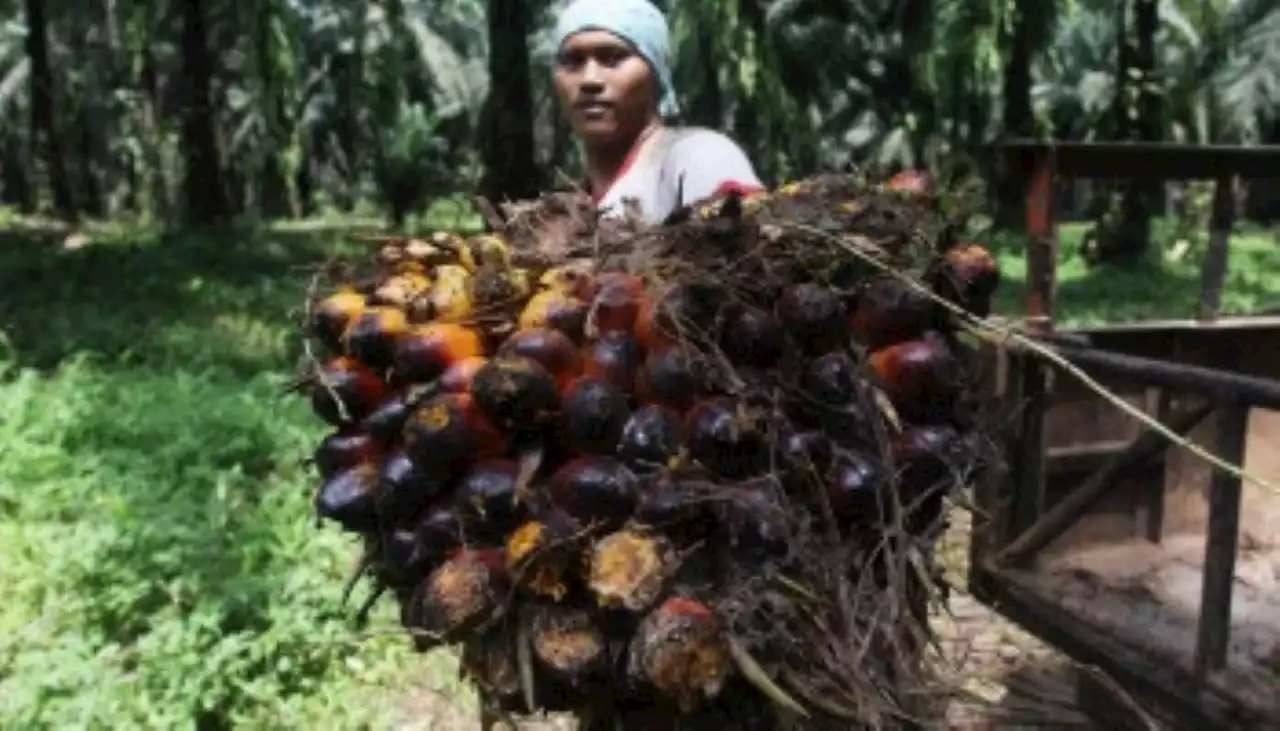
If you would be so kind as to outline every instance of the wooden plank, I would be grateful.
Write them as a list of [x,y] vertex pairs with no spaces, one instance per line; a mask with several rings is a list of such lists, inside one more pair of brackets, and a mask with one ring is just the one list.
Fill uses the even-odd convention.
[[990,555],[1007,541],[1010,532],[1011,498],[1017,494],[1016,471],[1019,456],[1015,446],[1018,442],[1016,429],[1021,420],[1006,418],[1001,405],[1016,406],[1022,404],[1021,370],[1017,367],[1018,357],[1003,349],[991,349],[996,378],[983,384],[987,397],[982,402],[984,423],[996,424],[997,433],[992,435],[996,446],[1003,448],[995,468],[983,471],[973,488],[974,508],[969,539],[969,573],[967,580],[970,592],[980,599],[987,594],[986,575],[980,570]]
[[[1206,677],[1209,672],[1221,669],[1226,665],[1230,632],[1231,610],[1239,534],[1241,494],[1240,477],[1215,469],[1211,482],[1209,501],[1209,521],[1195,660],[1195,672],[1200,679]],[[1222,408],[1217,439],[1217,455],[1231,464],[1243,464],[1249,409],[1247,405],[1237,402]]]
[[1131,442],[1127,440],[1107,440],[1094,443],[1047,448],[1045,475],[1086,472],[1091,473],[1104,466],[1111,458],[1125,450]]
[[[1069,344],[1088,344],[1090,334],[1104,335],[1110,333],[1143,333],[1169,331],[1175,334],[1179,331],[1223,331],[1244,332],[1258,330],[1273,331],[1280,330],[1280,316],[1268,315],[1222,317],[1209,321],[1190,319],[1152,320],[1108,324],[1074,328],[1057,332],[1054,336]],[[1069,340],[1070,336],[1074,336],[1074,340]]]
[[[1163,534],[1166,502],[1165,489],[1168,473],[1168,459],[1161,462],[1160,479],[1153,481],[1143,497],[1136,516],[1140,532],[1152,543],[1159,543]],[[1153,415],[1162,423],[1167,423],[1174,411],[1171,394],[1167,390],[1154,389],[1156,403]]]
[[1130,442],[1123,440],[1108,440],[1088,444],[1057,447],[1049,448],[1047,455],[1051,461],[1074,465],[1077,460],[1083,461],[1087,463],[1102,457],[1108,457],[1125,450],[1129,446]]
[[1048,405],[1048,368],[1034,358],[1024,358],[1017,365],[1022,372],[1023,398],[1016,445],[1014,474],[1018,483],[1011,509],[1010,532],[1016,535],[1034,523],[1044,510],[1044,499],[1046,452],[1045,415]]
[[[1144,463],[1168,446],[1166,438],[1158,432],[1148,428],[1123,452],[1115,456],[1112,461],[1060,501],[1000,552],[998,559],[1001,563],[1017,563],[1026,560],[1058,538],[1110,489],[1126,471]],[[1206,404],[1176,417],[1168,427],[1182,436],[1200,423],[1213,409],[1212,405]]]
[[1174,391],[1190,392],[1205,396],[1222,403],[1242,400],[1254,406],[1280,410],[1280,379],[1243,375],[1220,369],[1180,364],[1156,359],[1137,357],[1103,350],[1056,344],[1053,349],[1066,360],[1086,370],[1121,378],[1125,378]]
[[1036,331],[1047,332],[1052,330],[1052,315],[1055,305],[1057,285],[1057,264],[1059,257],[1059,246],[1054,208],[1055,155],[1050,148],[1042,148],[1031,155],[1031,170],[1026,208],[1026,227],[1029,239],[1026,255],[1027,267],[1025,310],[1029,325]]
[[1179,720],[1172,728],[1199,731],[1207,729],[1232,729],[1236,731],[1274,729],[1274,719],[1261,718],[1214,688],[1199,683],[1177,663],[1164,658],[1153,658],[1110,630],[1084,620],[1033,588],[1034,584],[1022,578],[1030,573],[1013,569],[1001,569],[989,563],[981,568],[991,592],[984,601],[1029,632],[1061,650],[1078,662],[1099,667],[1109,674],[1120,686],[1171,710],[1170,716]]
[[1216,179],[1225,174],[1233,174],[1246,179],[1267,179],[1280,177],[1280,145],[1241,146],[1227,145],[1188,145],[1164,142],[1049,142],[1026,140],[1010,140],[994,146],[1001,154],[1024,158],[1054,154],[1058,174],[1066,177],[1166,180]]
[[[1016,445],[1012,458],[1010,503],[1008,507],[1008,529],[1015,535],[1036,520],[1043,510],[1045,457],[1046,453],[1045,416],[1048,407],[1051,372],[1038,358],[1016,357],[1011,364],[1018,372],[1022,409],[1015,438],[1011,443]],[[1038,333],[1051,333],[1053,329],[1052,317],[1057,285],[1058,240],[1055,220],[1053,188],[1055,173],[1055,155],[1051,149],[1043,148],[1032,153],[1026,210],[1026,226],[1030,239],[1027,252],[1026,310],[1029,328]]]

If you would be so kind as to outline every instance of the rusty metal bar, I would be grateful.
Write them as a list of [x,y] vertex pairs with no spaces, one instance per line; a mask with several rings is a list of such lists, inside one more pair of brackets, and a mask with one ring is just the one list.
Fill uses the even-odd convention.
[[[1166,437],[1148,427],[1123,451],[1111,458],[1107,464],[1057,503],[1029,528],[1006,546],[996,559],[1002,563],[1015,563],[1023,561],[1048,545],[1073,525],[1079,517],[1107,493],[1127,471],[1146,462],[1168,446]],[[1205,404],[1173,418],[1168,427],[1178,435],[1184,435],[1192,430],[1213,411],[1213,404]]]
[[1058,174],[1069,177],[1127,179],[1170,180],[1213,179],[1232,174],[1248,179],[1262,179],[1275,178],[1280,167],[1280,145],[1241,146],[1225,145],[1186,145],[1178,143],[1140,142],[1100,142],[1096,143],[1011,140],[997,145],[1005,154],[1024,155],[1042,155],[1049,151],[1055,155]]
[[1055,343],[1053,348],[1061,356],[1070,362],[1085,369],[1132,380],[1175,391],[1197,393],[1221,403],[1243,401],[1255,406],[1271,409],[1280,409],[1280,380],[1239,374],[1219,369],[1179,364],[1096,349]]
[[[1233,589],[1238,544],[1241,495],[1241,482],[1238,476],[1215,469],[1210,487],[1208,529],[1205,551],[1205,560],[1194,669],[1197,678],[1203,680],[1210,672],[1224,668],[1227,661]],[[1231,464],[1241,464],[1243,460],[1249,411],[1249,405],[1236,400],[1222,408],[1217,439],[1217,455]]]

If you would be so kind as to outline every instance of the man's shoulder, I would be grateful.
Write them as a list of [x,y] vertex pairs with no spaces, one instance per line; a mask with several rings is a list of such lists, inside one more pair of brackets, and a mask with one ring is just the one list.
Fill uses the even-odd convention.
[[717,130],[701,127],[689,126],[670,128],[668,132],[672,148],[679,148],[683,150],[706,147],[741,150],[737,142],[724,133]]
[[666,154],[666,166],[685,172],[692,168],[708,173],[715,171],[750,178],[754,176],[746,151],[729,136],[717,130],[695,127],[673,129],[673,136]]

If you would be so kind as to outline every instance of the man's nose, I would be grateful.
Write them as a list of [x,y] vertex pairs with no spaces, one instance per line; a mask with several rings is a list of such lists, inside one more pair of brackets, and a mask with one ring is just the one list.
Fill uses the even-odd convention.
[[596,94],[601,93],[604,89],[604,82],[601,66],[593,60],[589,60],[584,66],[579,86],[581,91],[585,93]]

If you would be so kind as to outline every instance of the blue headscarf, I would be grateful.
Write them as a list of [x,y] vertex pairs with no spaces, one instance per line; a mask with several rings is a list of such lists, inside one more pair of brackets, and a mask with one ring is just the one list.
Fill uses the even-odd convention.
[[570,36],[586,30],[603,30],[614,34],[631,43],[648,63],[658,82],[661,96],[659,110],[661,117],[672,117],[680,111],[673,87],[671,75],[671,52],[669,31],[665,17],[660,10],[647,0],[575,0],[559,14],[555,32],[555,48],[559,49]]

